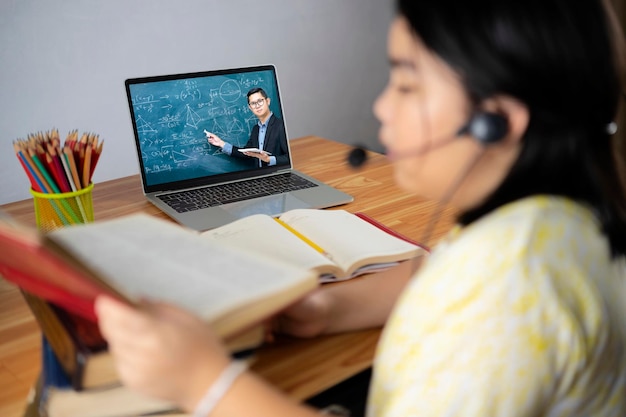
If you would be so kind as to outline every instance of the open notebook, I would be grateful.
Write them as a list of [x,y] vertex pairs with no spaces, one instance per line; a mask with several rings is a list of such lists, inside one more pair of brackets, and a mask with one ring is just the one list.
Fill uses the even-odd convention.
[[[353,200],[351,196],[293,169],[283,107],[281,101],[276,71],[273,65],[126,79],[125,84],[138,156],[144,194],[155,205],[179,223],[197,230],[208,230],[249,215],[261,213],[275,216],[295,208],[323,208],[347,203]],[[259,130],[265,131],[264,150],[270,153],[275,165],[262,164],[257,158],[245,156],[239,149],[259,148]],[[272,114],[264,128],[258,125],[259,119],[253,110],[267,105]],[[231,145],[231,150],[208,144],[206,131],[212,133]],[[254,88],[261,88],[267,97],[249,106],[247,93]]]

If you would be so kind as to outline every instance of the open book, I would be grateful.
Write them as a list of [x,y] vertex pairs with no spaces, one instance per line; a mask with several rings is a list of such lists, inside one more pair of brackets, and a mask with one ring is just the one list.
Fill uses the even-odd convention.
[[242,153],[248,152],[257,153],[263,154],[270,155],[272,154],[264,150],[257,148],[242,148],[237,150]]
[[93,302],[96,296],[104,292],[133,304],[143,298],[169,302],[187,309],[208,322],[217,334],[226,339],[245,333],[262,321],[318,286],[317,274],[305,268],[299,268],[274,259],[268,259],[253,253],[244,255],[239,250],[221,245],[169,221],[144,214],[135,214],[113,220],[70,226],[42,234],[35,230],[14,225],[8,220],[0,218],[0,274],[26,291],[57,304],[70,311],[95,320]]
[[321,283],[349,279],[362,274],[382,270],[397,263],[427,253],[425,249],[416,243],[397,236],[390,230],[381,225],[374,225],[373,219],[365,220],[361,217],[343,210],[295,209],[285,213],[277,219],[263,214],[249,216],[212,230],[201,232],[202,236],[223,246],[229,246],[243,253],[252,253],[262,256],[266,259],[278,260],[299,267],[315,271],[319,275]]
[[146,214],[134,214],[119,218],[82,225],[74,225],[41,234],[35,230],[14,225],[8,219],[0,218],[0,273],[26,291],[53,302],[71,311],[95,319],[92,300],[103,291],[132,304],[143,298],[166,301],[182,306],[210,322],[221,336],[233,336],[291,303],[318,285],[319,280],[342,280],[427,253],[422,247],[397,237],[361,218],[343,210],[298,209],[287,212],[278,219],[264,215],[253,215],[213,230],[200,233]]

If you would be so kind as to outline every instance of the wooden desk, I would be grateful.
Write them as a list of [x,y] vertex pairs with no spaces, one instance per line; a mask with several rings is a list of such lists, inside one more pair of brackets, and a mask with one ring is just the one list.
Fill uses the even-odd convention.
[[[426,227],[436,204],[407,194],[395,186],[391,166],[383,155],[370,152],[368,162],[362,169],[354,170],[345,161],[350,146],[317,137],[306,137],[291,141],[295,168],[355,196],[355,202],[339,207],[352,212],[364,212],[401,233],[421,241]],[[277,387],[298,400],[307,398],[367,368],[371,363],[380,329],[369,330],[305,340],[284,337],[262,349],[253,369]],[[7,417],[21,416],[27,392],[39,373],[39,330],[28,308],[16,289],[4,281],[0,281],[0,415]],[[142,211],[159,217],[168,218],[143,197],[139,176],[137,175],[95,184],[94,193],[94,209],[96,221]],[[32,199],[4,205],[0,207],[22,222],[35,225]],[[451,226],[453,212],[445,209],[426,244],[432,245]]]

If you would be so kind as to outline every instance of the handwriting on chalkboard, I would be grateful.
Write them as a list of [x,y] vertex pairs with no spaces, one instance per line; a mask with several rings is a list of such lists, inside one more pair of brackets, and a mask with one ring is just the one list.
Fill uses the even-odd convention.
[[220,136],[223,140],[240,147],[245,145],[257,120],[248,105],[246,93],[252,88],[259,87],[264,89],[270,99],[272,112],[282,119],[275,74],[270,69],[249,72],[203,76],[193,75],[187,78],[177,78],[131,84],[129,90],[135,131],[138,138],[142,164],[148,185],[183,180],[249,168],[249,164],[222,154],[221,150],[207,143],[203,130],[208,130]]

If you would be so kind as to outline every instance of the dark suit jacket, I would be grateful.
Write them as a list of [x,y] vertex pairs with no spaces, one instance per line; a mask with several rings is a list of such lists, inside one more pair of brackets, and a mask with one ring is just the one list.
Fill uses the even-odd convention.
[[[276,165],[286,165],[289,161],[287,139],[283,121],[273,114],[272,115],[269,120],[266,132],[263,149],[270,153],[276,157]],[[259,127],[256,123],[253,128],[249,139],[244,148],[259,148],[259,143],[258,137],[259,135]],[[233,146],[233,151],[231,156],[249,158],[238,151],[239,147]],[[267,164],[263,162],[263,166],[267,166]]]

